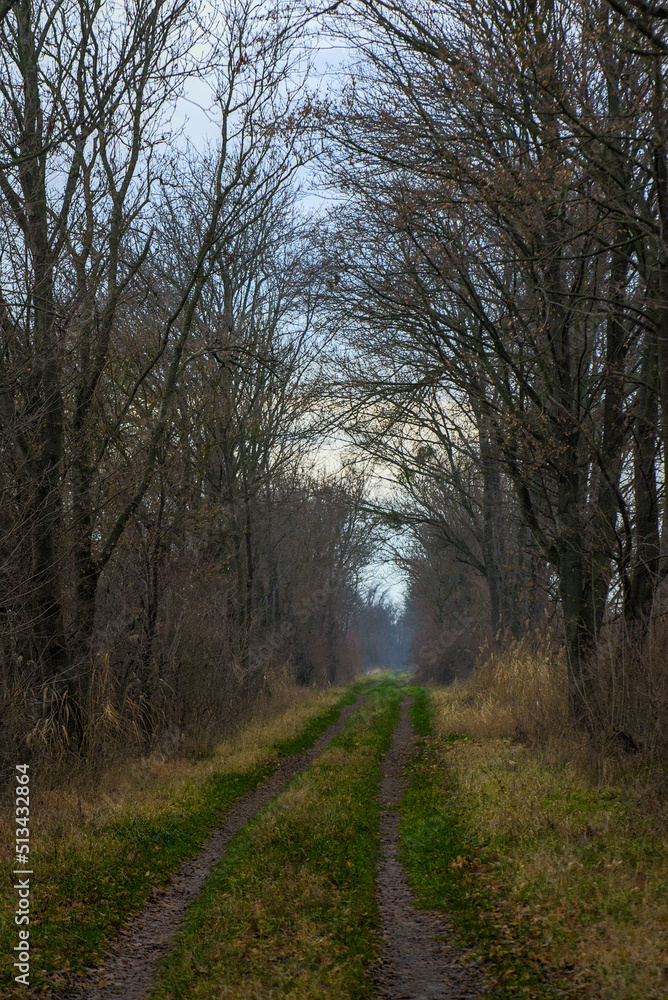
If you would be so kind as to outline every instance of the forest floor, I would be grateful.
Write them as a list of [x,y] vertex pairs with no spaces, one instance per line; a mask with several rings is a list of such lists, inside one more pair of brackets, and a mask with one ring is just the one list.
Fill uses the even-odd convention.
[[[664,1000],[668,994],[666,838],[622,788],[597,786],[567,767],[547,763],[536,749],[501,739],[471,739],[448,729],[449,690],[431,692],[386,680],[310,696],[277,719],[247,728],[206,761],[146,766],[94,808],[80,797],[74,810],[42,793],[35,807],[58,815],[58,823],[44,820],[35,833],[31,906],[31,987],[12,984],[12,951],[17,933],[11,917],[16,904],[9,864],[2,897],[0,993],[3,997],[181,1000],[218,997],[233,1000],[363,1000],[453,1000],[573,997],[630,1000]],[[2,828],[4,843],[13,831]]]

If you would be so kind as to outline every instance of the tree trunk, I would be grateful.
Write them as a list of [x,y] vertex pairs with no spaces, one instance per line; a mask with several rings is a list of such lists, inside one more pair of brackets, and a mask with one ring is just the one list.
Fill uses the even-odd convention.
[[58,675],[66,665],[67,655],[61,602],[57,543],[61,514],[60,480],[63,451],[63,403],[60,385],[58,326],[54,298],[52,254],[49,239],[49,220],[46,187],[46,160],[43,116],[40,101],[37,48],[33,30],[31,2],[23,0],[16,7],[19,50],[22,62],[24,90],[24,128],[20,143],[23,160],[20,170],[23,204],[17,212],[19,224],[23,230],[33,270],[33,283],[31,304],[34,344],[34,369],[32,373],[32,416],[34,423],[34,450],[29,469],[32,481],[31,501],[32,571],[36,653],[45,679]]
[[488,423],[477,402],[472,399],[477,421],[480,453],[483,477],[482,505],[483,509],[482,552],[489,597],[489,610],[492,635],[496,636],[503,627],[501,592],[502,588],[499,561],[500,540],[498,536],[500,528],[499,507],[502,495],[499,463],[494,454]]
[[[657,338],[658,383],[661,415],[661,427],[664,473],[668,465],[668,137],[666,128],[662,73],[662,56],[657,53],[656,60],[654,115],[654,157],[659,215],[659,292]],[[663,531],[661,557],[664,564],[667,556],[668,536],[668,490],[664,490]]]
[[625,599],[624,611],[627,624],[639,625],[643,633],[649,623],[659,571],[660,548],[659,511],[656,478],[656,460],[658,425],[658,398],[656,388],[657,375],[656,362],[656,344],[653,337],[647,335],[641,377],[637,415],[634,425],[634,488],[635,510],[635,552]]
[[567,658],[568,680],[569,714],[574,722],[588,722],[592,717],[594,710],[590,695],[591,679],[589,673],[589,661],[595,646],[596,628],[591,606],[587,604],[583,553],[576,545],[561,548],[559,559],[559,590],[564,620],[565,645]]

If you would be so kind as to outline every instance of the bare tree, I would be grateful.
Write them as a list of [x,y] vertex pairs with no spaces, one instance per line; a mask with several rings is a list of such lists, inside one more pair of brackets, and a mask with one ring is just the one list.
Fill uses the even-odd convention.
[[[89,650],[98,578],[151,485],[173,417],[175,396],[204,288],[246,200],[255,198],[260,167],[280,179],[294,162],[288,140],[274,159],[269,152],[290,96],[279,90],[289,71],[286,24],[278,23],[270,34],[252,4],[230,7],[206,27],[190,3],[138,2],[119,18],[102,4],[63,0],[52,8],[24,2],[14,5],[2,24],[3,145],[8,165],[0,170],[4,240],[0,302],[2,333],[2,427],[9,458],[3,485],[16,514],[3,546],[19,565],[28,555],[31,565],[20,586],[2,599],[20,633],[21,659],[38,661],[45,677],[60,675]],[[208,39],[207,73],[215,88],[220,135],[210,169],[208,199],[201,204],[197,245],[180,283],[151,315],[152,341],[131,381],[110,387],[111,364],[117,364],[121,319],[134,299],[144,294],[146,261],[158,249],[156,201],[174,201],[167,186],[180,180],[164,151],[171,136],[169,118],[184,81],[196,71],[193,45]],[[128,418],[149,375],[158,399],[143,433],[119,447]],[[100,493],[97,474],[115,452],[132,471],[120,491],[109,479],[110,492]]]
[[[367,380],[363,360],[356,369],[358,402],[372,411],[392,398],[395,409],[413,414],[427,392],[449,394],[455,408],[475,409],[480,445],[489,442],[514,486],[525,523],[557,576],[571,670],[571,700],[576,714],[586,713],[585,669],[617,576],[627,571],[630,559],[647,569],[652,594],[657,582],[648,465],[657,461],[652,436],[651,375],[643,376],[638,360],[651,335],[647,272],[641,269],[638,233],[605,207],[620,179],[612,135],[634,148],[645,123],[635,95],[621,109],[606,42],[611,28],[584,5],[526,3],[418,6],[370,2],[351,5],[356,27],[348,36],[361,52],[336,115],[323,106],[320,123],[335,154],[330,170],[348,197],[329,246],[331,265],[340,276],[330,298],[345,315],[354,357],[378,359]],[[626,486],[629,433],[644,391],[646,397],[635,501]],[[626,200],[640,197],[643,164],[623,177]],[[632,522],[648,490],[642,540]],[[633,61],[623,71],[635,81],[642,75]],[[590,32],[596,45],[578,43]]]

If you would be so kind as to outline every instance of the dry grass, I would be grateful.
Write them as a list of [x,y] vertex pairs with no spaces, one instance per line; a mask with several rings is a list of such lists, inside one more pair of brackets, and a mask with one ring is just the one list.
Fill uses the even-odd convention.
[[656,754],[623,755],[567,730],[565,723],[565,671],[559,658],[528,642],[487,662],[469,682],[434,692],[436,733],[442,737],[457,732],[474,737],[448,745],[443,751],[457,781],[468,823],[481,843],[488,845],[488,862],[473,860],[470,865],[493,895],[500,936],[520,926],[537,930],[537,960],[560,970],[575,994],[610,1000],[665,1000],[668,995],[668,805],[665,794],[668,767]]
[[455,681],[448,689],[448,695],[439,705],[440,726],[446,731],[465,733],[474,737],[495,737],[543,734],[565,724],[568,706],[566,665],[563,653],[548,639],[532,636],[512,644],[501,651],[491,652],[476,668],[471,678],[465,682]]
[[[309,739],[327,721],[342,691],[293,691],[289,708],[281,698],[265,708],[264,716],[244,726],[203,759],[153,757],[105,769],[95,787],[88,773],[71,786],[52,788],[33,779],[31,799],[31,866],[35,871],[31,893],[33,988],[39,990],[63,983],[63,976],[82,969],[101,955],[131,912],[141,910],[152,887],[165,885],[181,863],[200,849],[213,825],[219,822],[221,812],[272,769],[274,759]],[[16,904],[10,876],[13,830],[7,823],[13,812],[8,801],[0,834],[5,850],[5,889],[0,892],[0,912],[11,914]],[[0,982],[11,983],[12,925],[8,919],[3,925]],[[22,988],[16,986],[7,995],[18,996]]]
[[[85,771],[75,774],[69,783],[54,787],[44,787],[38,764],[31,767],[31,851],[38,852],[60,842],[70,844],[85,843],[93,830],[126,816],[148,817],[173,810],[212,774],[219,772],[240,772],[265,763],[275,756],[274,743],[294,736],[303,728],[308,719],[334,705],[341,697],[342,689],[294,688],[281,688],[272,699],[266,699],[255,718],[216,746],[206,759],[194,760],[179,756],[169,757],[159,754],[114,764],[95,775]],[[14,830],[9,799],[0,814],[0,844],[6,858],[13,846]]]
[[[339,893],[326,876],[306,871],[288,862],[278,871],[273,871],[264,879],[262,899],[227,893],[219,897],[220,917],[206,928],[215,938],[217,945],[215,952],[207,955],[203,968],[215,970],[213,983],[209,980],[194,986],[194,996],[213,996],[235,1000],[270,1000],[287,982],[288,996],[319,998],[345,995],[346,982],[341,967],[344,956],[320,922],[309,914],[337,906]],[[235,927],[234,937],[229,936],[229,926]],[[293,915],[291,920],[284,919],[286,914]]]

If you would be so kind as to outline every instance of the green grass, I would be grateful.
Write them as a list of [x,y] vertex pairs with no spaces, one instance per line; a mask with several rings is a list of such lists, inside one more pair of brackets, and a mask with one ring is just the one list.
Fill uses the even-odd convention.
[[[31,987],[61,989],[69,975],[82,969],[99,957],[130,914],[142,908],[152,887],[166,885],[178,867],[202,848],[212,828],[219,824],[229,806],[275,770],[280,756],[307,750],[338,717],[341,706],[355,700],[348,691],[336,706],[313,716],[296,736],[273,743],[274,758],[260,766],[253,766],[236,773],[213,773],[203,781],[188,780],[179,795],[151,815],[125,816],[121,821],[90,828],[87,836],[72,843],[54,840],[48,848],[33,854],[31,914]],[[13,983],[12,948],[18,937],[12,920],[5,920],[0,931],[0,984],[8,997],[25,995],[24,987]],[[7,905],[15,904],[11,893],[6,896]]]
[[419,687],[407,687],[406,692],[412,699],[410,710],[411,718],[415,732],[418,737],[425,737],[432,734],[432,726],[431,709],[428,693],[425,688]]
[[247,1000],[258,997],[287,998],[291,1000],[362,1000],[370,995],[369,962],[377,953],[379,918],[376,901],[375,872],[379,849],[377,789],[383,752],[388,749],[398,716],[400,695],[394,684],[382,684],[372,689],[363,708],[349,721],[342,732],[307,771],[294,778],[280,796],[262,810],[231,843],[225,857],[213,870],[198,901],[193,905],[175,951],[166,959],[155,997],[161,1000],[196,1000],[213,996]]
[[[371,993],[369,964],[380,948],[375,872],[378,855],[378,787],[382,754],[389,747],[402,692],[412,695],[411,711],[418,742],[400,809],[402,858],[418,905],[448,912],[460,945],[483,957],[488,1000],[547,1000],[596,996],[602,1000],[664,1000],[661,940],[666,926],[666,870],[662,842],[639,826],[620,788],[594,788],[567,768],[548,765],[537,753],[508,740],[434,734],[434,706],[446,695],[401,685],[401,679],[387,678],[352,685],[337,705],[257,739],[253,731],[224,770],[218,757],[208,771],[163,789],[149,812],[124,810],[124,821],[94,824],[76,841],[54,839],[35,859],[32,985],[63,987],[67,976],[95,960],[131,912],[141,908],[151,887],[165,885],[183,860],[197,852],[231,804],[276,767],[276,756],[305,751],[360,692],[368,698],[335,741],[230,843],[226,856],[213,871],[162,971],[154,1000],[206,1000],[213,996],[235,1000],[365,1000]],[[8,983],[15,928],[5,921],[0,938]],[[26,995],[19,988],[2,996]]]
[[432,735],[430,699],[426,690],[413,689],[412,719],[420,740],[418,750],[409,767],[409,783],[400,807],[402,818],[401,834],[402,858],[419,907],[447,911],[461,944],[484,958],[487,977],[492,989],[485,995],[491,1000],[507,1000],[524,997],[545,1000],[564,996],[563,983],[559,984],[536,956],[536,937],[540,937],[541,928],[528,923],[504,928],[494,916],[494,867],[499,856],[498,845],[482,844],[470,826],[454,772],[447,764],[447,747],[463,739],[455,735],[440,740]]
[[274,742],[273,747],[276,753],[282,756],[287,756],[301,753],[309,749],[326,730],[337,721],[341,710],[344,706],[355,704],[357,694],[364,692],[362,687],[358,692],[357,688],[347,690],[337,704],[330,709],[313,717],[300,732],[293,737]]

